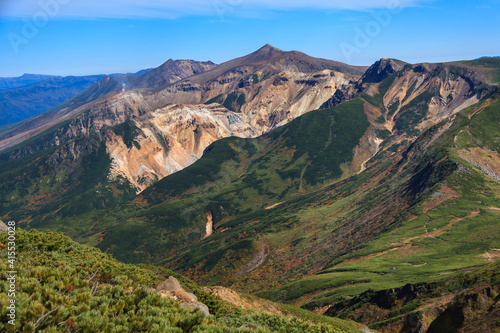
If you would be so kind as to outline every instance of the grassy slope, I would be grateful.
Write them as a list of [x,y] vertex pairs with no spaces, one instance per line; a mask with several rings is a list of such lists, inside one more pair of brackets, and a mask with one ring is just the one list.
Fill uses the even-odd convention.
[[487,77],[488,80],[493,83],[500,84],[500,58],[489,57],[487,58],[483,58],[470,61],[463,61],[464,64],[474,67],[478,67],[486,69]]
[[[17,260],[15,264],[17,272],[16,315],[16,326],[9,325],[6,306],[8,302],[7,263],[7,233],[0,234],[0,249],[1,265],[0,301],[2,305],[0,330],[8,332],[75,332],[79,331],[92,332],[293,332],[356,332],[357,325],[348,321],[332,320],[309,314],[303,316],[300,309],[288,308],[288,313],[293,316],[292,320],[252,310],[241,310],[223,301],[212,293],[203,290],[191,281],[170,271],[156,267],[126,265],[93,248],[78,244],[60,234],[17,229],[16,242]],[[204,319],[201,312],[192,312],[171,299],[162,299],[158,293],[147,289],[173,275],[178,279],[186,289],[194,293],[200,301],[208,305],[212,316]],[[245,325],[253,325],[255,329],[241,328]]]
[[472,271],[446,277],[428,283],[408,284],[401,288],[377,291],[370,290],[355,297],[339,302],[327,311],[327,315],[334,315],[370,323],[370,327],[385,331],[400,331],[412,321],[415,323],[419,320],[427,325],[429,333],[454,332],[498,332],[500,324],[500,301],[499,297],[500,287],[500,261]]
[[[480,146],[494,154],[499,152],[499,133],[497,125],[500,108],[500,102],[496,101],[483,109],[481,105],[465,110],[458,118],[454,125],[419,157],[420,165],[427,166],[439,160],[442,167],[451,168],[447,176],[440,179],[431,187],[427,186],[423,196],[399,215],[397,223],[375,238],[350,252],[338,257],[322,271],[313,276],[279,288],[264,295],[271,299],[292,302],[311,308],[328,305],[347,296],[357,295],[369,289],[378,290],[400,287],[408,283],[419,283],[434,280],[443,275],[451,276],[462,270],[487,264],[488,258],[483,257],[487,251],[493,252],[500,247],[500,227],[498,220],[500,201],[500,183],[460,157],[460,152],[466,149]],[[430,168],[422,167],[419,173],[424,176],[429,170],[428,179],[443,175],[444,169],[437,167]],[[413,145],[414,150],[419,148]],[[450,195],[444,193],[455,193]]]
[[[94,133],[80,136],[66,142],[62,142],[58,148],[50,146],[50,142],[56,134],[71,125],[69,121],[46,131],[23,143],[0,154],[0,215],[16,221],[24,221],[34,227],[43,224],[46,217],[55,211],[59,212],[60,216],[80,214],[120,203],[124,200],[135,197],[134,191],[127,183],[120,181],[108,181],[107,177],[111,161],[101,140],[103,133]],[[121,130],[123,126],[117,126],[116,131]],[[22,157],[11,159],[13,155]]]

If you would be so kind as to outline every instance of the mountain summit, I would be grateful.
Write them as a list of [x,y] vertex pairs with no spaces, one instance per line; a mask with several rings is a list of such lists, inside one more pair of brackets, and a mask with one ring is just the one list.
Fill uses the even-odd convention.
[[255,52],[255,53],[259,52],[264,53],[269,53],[284,52],[284,51],[278,48],[277,48],[272,45],[268,43]]
[[260,61],[270,61],[278,57],[282,57],[282,56],[286,55],[286,52],[271,45],[267,44],[262,47],[261,48],[245,57],[243,58],[247,58],[245,60],[250,62],[251,63],[256,63]]
[[362,75],[368,67],[360,66],[352,66],[336,61],[312,57],[299,51],[284,51],[269,44],[267,44],[256,51],[245,56],[234,59],[221,64],[214,69],[198,75],[190,77],[184,80],[199,84],[204,84],[230,71],[237,71],[239,68],[248,67],[248,71],[264,71],[272,74],[287,70],[297,72],[310,73],[327,69],[336,71],[342,73],[354,75]]
[[217,65],[211,61],[201,62],[190,60],[176,60],[170,59],[160,66],[152,70],[147,72],[135,80],[131,88],[137,89],[138,88],[155,88],[169,85],[180,80],[215,68]]

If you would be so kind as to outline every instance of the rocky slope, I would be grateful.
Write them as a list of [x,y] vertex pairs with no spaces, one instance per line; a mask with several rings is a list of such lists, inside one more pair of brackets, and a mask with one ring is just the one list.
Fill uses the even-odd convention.
[[[201,157],[205,148],[215,141],[225,137],[235,136],[248,138],[258,136],[284,124],[308,111],[318,109],[336,90],[348,90],[349,83],[355,78],[339,73],[326,70],[315,74],[307,74],[285,71],[258,83],[239,88],[228,87],[229,83],[215,83],[211,85],[208,97],[196,99],[192,102],[200,102],[214,95],[216,96],[207,100],[206,105],[194,104],[173,104],[166,107],[156,109],[134,119],[134,125],[145,134],[138,139],[141,149],[133,148],[131,152],[121,147],[121,153],[112,153],[115,163],[121,166],[121,171],[115,168],[114,171],[126,176],[129,181],[141,190],[146,187],[136,181],[145,175],[138,172],[141,165],[155,171],[156,177],[151,178],[147,183],[151,183],[186,167]],[[152,149],[156,149],[154,160],[137,159],[135,166],[127,162],[124,154],[139,154],[143,156],[150,155]],[[160,133],[163,138],[168,141],[168,149],[163,149],[162,145],[156,142],[152,133]],[[108,151],[113,152],[120,150],[114,142],[107,142]],[[257,76],[266,74],[258,72]]]
[[[311,110],[333,106],[356,97],[364,103],[363,109],[370,124],[355,147],[353,159],[347,168],[343,168],[344,178],[362,171],[370,166],[370,161],[377,153],[387,151],[393,153],[401,146],[411,143],[420,133],[493,93],[497,87],[488,83],[489,71],[494,69],[472,66],[468,63],[432,64],[411,65],[391,59],[383,59],[369,68],[364,76],[356,76],[362,69],[327,60],[312,58],[297,51],[285,52],[267,45],[250,55],[229,61],[201,74],[195,75],[163,88],[119,91],[121,78],[108,78],[68,102],[71,106],[60,108],[4,135],[0,141],[0,147],[6,151],[2,155],[3,161],[12,161],[38,153],[48,154],[46,166],[58,171],[57,161],[64,160],[69,172],[78,170],[84,156],[103,148],[111,163],[105,174],[109,181],[125,182],[140,192],[155,182],[190,165],[201,157],[205,149],[214,141],[233,136],[248,138],[256,137],[283,125]],[[85,143],[96,139],[103,143],[103,147]],[[166,73],[165,69],[173,66],[168,61],[158,73]],[[8,196],[16,198],[17,194],[10,192]],[[46,189],[41,192],[52,197]],[[110,91],[111,93],[92,101]]]
[[[1,149],[7,149],[53,126],[55,122],[71,121],[70,131],[57,131],[57,137],[41,149],[45,149],[59,142],[73,139],[77,134],[93,132],[131,120],[141,134],[138,138],[139,146],[126,148],[117,138],[110,137],[106,144],[107,150],[114,158],[112,176],[123,176],[140,191],[149,184],[189,165],[199,158],[206,147],[214,141],[228,136],[255,137],[284,124],[305,113],[318,108],[338,91],[347,96],[353,95],[353,85],[360,77],[348,73],[360,74],[360,69],[332,61],[312,58],[299,52],[285,52],[267,45],[254,53],[221,65],[212,70],[183,80],[161,89],[147,90],[134,90],[114,93],[90,103],[64,108],[52,113],[49,119],[40,119],[33,121],[33,128],[28,130],[15,130],[3,137],[0,143]],[[155,69],[142,76],[156,75]],[[155,157],[150,156],[154,150]]]
[[169,85],[188,77],[205,72],[217,67],[217,65],[210,61],[206,62],[199,62],[191,60],[174,60],[170,59],[160,66],[147,72],[139,77],[131,85],[123,87],[126,89],[155,88]]
[[[331,61],[311,58],[299,52],[285,52],[267,45],[254,53],[225,63],[211,70],[213,64],[188,61],[170,61],[130,83],[131,87],[149,82],[155,87],[204,70],[208,71],[156,90],[120,91],[89,103],[84,103],[111,91],[120,89],[117,78],[113,80],[115,86],[94,93],[90,91],[73,102],[73,106],[60,108],[46,119],[35,119],[28,130],[15,130],[2,138],[0,148],[6,149],[64,120],[73,122],[69,132],[59,132],[48,146],[74,138],[77,133],[88,133],[117,125],[132,119],[133,126],[138,129],[137,146],[129,147],[115,137],[110,137],[106,144],[107,150],[113,159],[112,177],[124,177],[140,192],[150,184],[191,164],[201,157],[203,150],[214,141],[228,136],[255,137],[283,125],[309,111],[338,104],[353,97],[359,90],[369,99],[378,94],[377,89],[382,88],[382,99],[374,104],[370,111],[374,128],[385,129],[392,133],[401,132],[400,142],[406,140],[407,129],[418,123],[411,134],[415,135],[466,107],[490,95],[494,89],[479,84],[485,75],[464,65],[435,64],[407,65],[399,61],[384,59],[373,65],[362,78],[356,76],[362,69]],[[368,160],[378,149],[379,142],[373,133],[368,134],[358,155]],[[378,84],[389,76],[383,85]],[[365,161],[359,161],[362,169]],[[111,85],[99,84],[105,88]],[[407,113],[399,111],[407,108]],[[203,107],[202,103],[212,106]]]
[[413,285],[409,284],[402,287],[389,290],[368,291],[352,299],[339,302],[328,309],[326,315],[339,316],[371,324],[371,327],[383,332],[426,332],[430,333],[447,332],[496,332],[500,323],[500,304],[499,300],[500,288],[500,264],[496,262],[485,267],[461,274],[455,277],[443,279],[429,283]]

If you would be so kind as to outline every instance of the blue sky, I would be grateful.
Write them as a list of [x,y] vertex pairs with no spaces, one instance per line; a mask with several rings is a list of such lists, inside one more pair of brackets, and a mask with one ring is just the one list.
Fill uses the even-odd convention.
[[434,0],[360,0],[356,1],[320,0],[141,0],[1,0],[0,5],[0,76],[17,76],[28,73],[64,75],[78,75],[134,72],[144,68],[158,66],[170,58],[178,59],[210,60],[220,63],[249,53],[268,43],[284,50],[298,50],[313,56],[336,60],[356,65],[369,65],[383,57],[397,58],[412,63],[460,60],[500,54],[500,0],[468,1]]

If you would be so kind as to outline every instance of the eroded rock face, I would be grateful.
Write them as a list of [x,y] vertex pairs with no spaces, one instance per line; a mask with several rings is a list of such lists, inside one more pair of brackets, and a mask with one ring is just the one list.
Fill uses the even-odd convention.
[[206,225],[206,233],[204,237],[205,238],[210,237],[213,233],[214,229],[213,228],[213,214],[210,212],[209,211],[206,215],[207,220]]
[[362,82],[365,83],[378,83],[382,81],[391,75],[400,70],[405,66],[403,62],[392,59],[383,58],[371,66],[364,74]]
[[160,293],[162,297],[166,298],[170,298],[180,302],[183,306],[192,310],[199,310],[206,316],[211,316],[208,308],[205,304],[198,302],[197,297],[193,294],[186,291],[175,277],[170,276],[168,279],[161,283],[156,287],[156,291]]
[[[136,139],[138,147],[127,147],[120,136],[111,136],[106,139],[107,150],[113,161],[110,178],[124,177],[140,192],[153,183],[192,164],[201,157],[205,149],[213,142],[231,136],[246,138],[256,137],[285,124],[307,112],[318,108],[338,91],[349,89],[350,83],[356,78],[349,75],[329,70],[311,74],[290,71],[280,72],[275,76],[258,83],[251,82],[238,89],[241,73],[228,73],[208,84],[206,91],[190,90],[188,100],[191,104],[170,104],[142,114],[138,111],[130,111],[133,116],[133,125],[140,129],[140,134]],[[179,89],[184,89],[187,83],[183,82],[158,94],[166,100],[187,100],[179,96]],[[121,99],[117,98],[115,103],[117,110],[112,114],[120,114],[129,107],[122,104]],[[223,105],[216,102],[209,104],[193,104],[209,100],[217,100],[217,96],[224,96],[218,99]],[[257,73],[255,82],[260,77],[264,77],[265,73]],[[232,97],[236,101],[232,104],[226,101]],[[243,104],[238,106],[237,98]],[[281,84],[275,85],[277,78]],[[313,77],[315,83],[311,84]],[[247,76],[247,71],[242,72]]]
[[[422,284],[418,285],[409,285],[399,288],[375,292],[367,291],[360,297],[356,297],[343,304],[334,304],[325,314],[331,316],[340,314],[347,308],[357,303],[363,296],[367,301],[348,313],[348,318],[367,324],[379,323],[377,330],[383,332],[413,332],[417,333],[464,332],[494,332],[494,322],[500,318],[497,299],[500,289],[499,285],[489,286],[480,285],[473,288],[463,289],[460,293],[450,292],[446,289],[441,289],[434,284]],[[404,312],[404,307],[408,308],[412,304],[416,304],[410,312],[396,317],[393,312],[398,311]]]
[[8,227],[7,226],[4,222],[0,220],[0,232],[6,232],[8,231]]
[[[367,94],[377,93],[378,85],[361,87],[366,80],[377,82],[395,74],[392,83],[384,93],[380,110],[366,110],[373,125],[356,150],[356,154],[359,158],[357,170],[362,170],[366,163],[377,151],[382,140],[375,136],[375,129],[381,127],[373,121],[382,113],[386,119],[383,127],[393,133],[404,133],[400,140],[411,139],[406,133],[407,119],[418,119],[416,130],[423,131],[475,103],[492,92],[485,88],[477,88],[474,82],[480,79],[472,72],[455,72],[449,67],[438,64],[408,65],[389,59],[382,59],[368,70],[366,75],[362,78],[328,69],[312,72],[302,72],[295,68],[280,68],[272,75],[251,66],[244,66],[225,72],[208,82],[184,80],[156,93],[125,92],[95,107],[97,118],[92,121],[93,128],[112,125],[131,118],[140,132],[136,139],[138,147],[127,147],[119,136],[111,136],[106,139],[107,150],[113,162],[110,178],[125,177],[140,192],[155,182],[190,165],[200,158],[207,147],[215,141],[232,136],[247,138],[256,137],[285,124],[307,112],[324,107],[331,107],[352,98],[359,89],[366,89]],[[113,117],[102,117],[107,112],[111,113]]]

